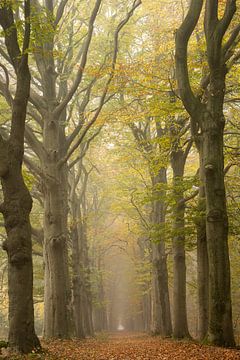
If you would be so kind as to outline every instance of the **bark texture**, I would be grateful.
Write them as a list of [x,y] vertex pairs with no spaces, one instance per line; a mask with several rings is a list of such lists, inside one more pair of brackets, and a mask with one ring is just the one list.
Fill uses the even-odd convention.
[[230,275],[230,268],[228,248],[228,220],[226,206],[226,198],[224,180],[223,134],[225,123],[223,108],[225,89],[225,79],[227,71],[227,60],[232,56],[229,52],[234,45],[235,33],[229,38],[225,45],[222,44],[223,38],[236,12],[236,0],[226,2],[224,15],[220,20],[218,16],[218,0],[206,0],[204,27],[207,49],[207,57],[209,69],[209,75],[205,81],[208,85],[203,88],[206,96],[203,104],[193,93],[189,79],[187,60],[187,47],[189,39],[198,21],[203,5],[203,0],[193,0],[191,4],[187,15],[176,35],[176,61],[177,77],[181,98],[192,119],[192,126],[202,133],[202,149],[206,203],[206,229],[209,266],[209,312],[208,339],[213,344],[223,346],[231,346],[235,345],[233,333],[231,298]]
[[198,212],[195,224],[196,224],[197,236],[197,270],[198,292],[198,336],[200,341],[204,340],[207,334],[208,329],[209,309],[209,271],[208,252],[207,247],[206,224],[206,203],[205,194],[204,177],[204,173],[202,151],[202,141],[201,137],[197,136],[195,141],[198,149],[200,162],[199,169],[199,194],[197,212]]
[[187,317],[186,294],[186,270],[185,247],[185,205],[184,198],[183,179],[186,156],[183,150],[178,147],[178,141],[174,141],[173,148],[171,152],[171,164],[173,171],[173,193],[175,204],[173,210],[173,237],[172,241],[173,261],[173,336],[178,339],[190,337],[188,328]]
[[[151,332],[157,335],[170,336],[172,333],[172,328],[170,307],[168,281],[167,258],[165,248],[165,226],[166,206],[165,202],[166,192],[165,188],[167,183],[166,172],[166,168],[158,163],[164,162],[164,155],[162,155],[160,146],[154,147],[151,141],[152,137],[151,130],[149,126],[149,121],[147,120],[145,127],[139,126],[132,124],[131,129],[138,145],[141,151],[147,155],[149,159],[149,172],[151,177],[152,187],[152,212],[150,218],[149,236],[151,241],[152,259],[153,268],[152,273],[152,294],[151,299],[152,303],[151,310]],[[155,129],[158,139],[165,135],[165,130],[161,129],[161,125],[155,118]],[[157,152],[157,158],[154,156]]]
[[159,170],[158,176],[152,176],[153,196],[153,207],[152,214],[153,230],[152,249],[153,275],[152,281],[153,293],[152,298],[153,302],[152,313],[152,334],[159,334],[163,336],[171,336],[172,332],[172,328],[169,295],[168,280],[167,257],[165,247],[165,217],[166,213],[165,196],[165,192],[164,185],[165,187],[167,182],[166,173],[166,167]]
[[[43,167],[46,180],[44,190],[44,252],[45,274],[45,289],[44,296],[45,300],[44,321],[44,329],[43,331],[44,337],[49,338],[55,337],[60,338],[67,338],[70,334],[70,303],[71,299],[69,273],[68,268],[68,256],[67,241],[68,237],[67,218],[68,209],[67,188],[67,169],[63,167],[59,169],[57,162],[64,150],[64,135],[58,120],[50,118],[45,120],[46,133],[44,137],[44,147],[46,151],[46,158]],[[62,149],[59,145],[62,144]]]
[[[44,317],[43,336],[46,338],[68,338],[70,335],[70,330],[71,326],[70,321],[71,301],[70,280],[68,266],[68,250],[67,246],[68,234],[67,220],[68,212],[68,190],[67,169],[66,162],[59,166],[59,161],[66,156],[67,150],[67,139],[65,134],[66,112],[66,107],[60,112],[56,113],[56,109],[59,104],[58,99],[56,66],[54,56],[54,34],[50,34],[48,41],[46,41],[35,55],[36,63],[39,71],[43,95],[39,105],[39,111],[42,117],[43,141],[41,145],[35,138],[35,152],[39,155],[43,177],[44,219],[44,256],[45,274],[44,297]],[[53,12],[52,1],[48,1],[47,6],[50,15]],[[63,96],[67,91],[65,83],[60,86]]]
[[0,207],[0,211],[2,212],[7,235],[7,239],[2,246],[7,251],[8,259],[8,283],[9,305],[9,334],[8,339],[10,348],[19,352],[28,353],[35,349],[40,348],[40,343],[35,333],[34,326],[33,291],[33,277],[32,254],[31,229],[29,216],[32,208],[32,199],[23,179],[22,172],[22,165],[24,149],[24,135],[26,115],[26,110],[29,96],[30,82],[30,74],[28,66],[28,57],[26,51],[29,45],[30,31],[30,25],[28,19],[30,15],[30,1],[24,1],[25,29],[22,52],[19,47],[17,31],[14,20],[13,11],[10,5],[5,3],[1,6],[0,13],[0,23],[4,31],[6,47],[10,58],[14,67],[17,79],[16,91],[12,105],[12,112],[10,136],[5,141],[0,134],[0,174],[4,200]]
[[[70,199],[70,206],[72,218],[72,256],[73,278],[73,305],[76,336],[80,338],[87,336],[94,336],[92,316],[92,296],[90,282],[90,269],[88,249],[87,239],[85,195],[87,189],[88,173],[81,161],[78,165],[78,172],[69,179],[71,184]],[[79,181],[81,189],[80,196],[77,192],[77,188]]]

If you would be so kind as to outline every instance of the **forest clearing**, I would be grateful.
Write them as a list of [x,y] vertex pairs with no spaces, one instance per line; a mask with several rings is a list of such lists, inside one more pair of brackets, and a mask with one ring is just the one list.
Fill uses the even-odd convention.
[[240,0],[0,0],[0,296],[0,359],[120,359],[239,359],[240,333],[240,59]]

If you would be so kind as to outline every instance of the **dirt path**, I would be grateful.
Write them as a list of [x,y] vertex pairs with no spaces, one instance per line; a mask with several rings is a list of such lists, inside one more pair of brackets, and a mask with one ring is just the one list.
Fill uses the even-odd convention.
[[222,360],[226,359],[235,360],[240,360],[240,351],[198,345],[193,343],[185,342],[179,342],[171,340],[164,340],[158,337],[151,337],[144,334],[137,334],[119,333],[108,335],[103,334],[97,336],[96,339],[89,339],[82,341],[77,340],[65,341],[55,341],[44,345],[48,352],[44,358],[51,360],[139,360],[151,360],[155,359],[170,360],[180,359],[182,360],[197,359]]

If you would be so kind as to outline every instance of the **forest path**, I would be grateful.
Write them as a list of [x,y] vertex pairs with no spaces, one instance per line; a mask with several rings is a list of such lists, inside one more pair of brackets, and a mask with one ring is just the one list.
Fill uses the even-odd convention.
[[139,333],[131,333],[119,332],[112,334],[100,334],[94,339],[87,339],[83,341],[77,340],[52,341],[43,345],[47,350],[47,353],[43,359],[49,360],[123,360],[151,360],[155,359],[168,360],[173,360],[177,359],[184,360],[197,359],[208,360],[240,360],[240,350],[225,349],[206,346],[184,341],[174,341],[170,339],[162,339],[159,337],[151,337],[145,334]]

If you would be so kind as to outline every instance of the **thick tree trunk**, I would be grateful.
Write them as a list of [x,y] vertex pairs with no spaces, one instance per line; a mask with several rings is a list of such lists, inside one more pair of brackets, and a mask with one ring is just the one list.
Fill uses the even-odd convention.
[[179,91],[185,107],[192,119],[192,127],[196,129],[197,133],[201,130],[203,151],[203,157],[206,203],[206,229],[209,264],[209,315],[208,338],[212,344],[226,346],[233,346],[234,342],[232,318],[229,253],[228,248],[228,224],[224,178],[223,134],[225,123],[223,109],[226,81],[226,74],[229,70],[227,62],[234,52],[236,44],[236,39],[239,34],[239,30],[235,28],[235,34],[230,36],[225,43],[223,39],[233,19],[237,9],[236,0],[226,1],[224,15],[220,18],[218,6],[218,1],[207,0],[205,10],[204,25],[209,75],[202,82],[201,86],[204,91],[204,101],[200,102],[200,98],[195,96],[191,87],[188,71],[187,56],[187,48],[189,39],[195,28],[199,19],[203,5],[203,0],[193,0],[190,5],[187,15],[176,34],[176,71]]
[[234,346],[234,341],[232,319],[231,294],[230,283],[230,269],[228,245],[228,221],[226,205],[226,199],[224,179],[223,133],[224,127],[224,121],[205,112],[202,124],[203,132],[203,160],[205,175],[206,207],[206,227],[209,262],[209,323],[208,334],[210,342],[216,345],[227,346]]
[[187,337],[190,337],[188,327],[187,318],[186,295],[186,271],[185,248],[185,208],[183,188],[182,184],[184,171],[185,161],[184,151],[181,149],[173,150],[171,154],[171,161],[173,172],[173,189],[175,201],[175,204],[173,212],[173,241],[172,245],[173,253],[173,336],[179,339]]
[[[86,225],[81,212],[81,207],[84,196],[82,193],[81,200],[78,196],[75,190],[75,181],[71,182],[72,189],[70,199],[70,205],[73,225],[72,230],[72,256],[73,278],[73,305],[76,335],[76,336],[80,338],[87,336],[93,336],[94,334],[92,318],[92,298],[90,282],[90,267],[88,254],[87,237]],[[86,188],[86,184],[85,182],[82,189],[83,194]]]
[[[0,206],[0,210],[3,215],[7,235],[7,239],[2,246],[7,251],[8,259],[8,283],[9,305],[9,334],[8,339],[10,348],[19,352],[26,353],[30,353],[35,349],[40,348],[40,343],[35,333],[34,324],[33,289],[33,273],[32,254],[31,227],[29,218],[32,207],[32,199],[23,179],[22,172],[22,165],[24,150],[24,137],[26,116],[26,112],[30,89],[30,74],[28,64],[28,57],[27,52],[30,39],[30,1],[26,0],[23,5],[24,14],[22,37],[22,53],[18,42],[18,28],[15,23],[14,18],[14,14],[11,3],[2,2],[0,9],[0,21],[5,39],[5,43],[9,57],[14,68],[17,79],[16,90],[14,99],[11,105],[12,114],[10,135],[6,141],[0,136],[0,175],[3,193],[3,202]],[[7,89],[9,84],[5,84]]]
[[[0,206],[0,210],[3,214],[5,227],[7,234],[7,238],[2,247],[7,251],[8,257],[8,283],[9,305],[9,335],[8,339],[10,348],[23,353],[28,353],[37,348],[40,348],[40,343],[35,333],[34,327],[33,284],[32,246],[31,237],[31,227],[29,218],[32,207],[32,199],[23,179],[22,172],[22,165],[24,149],[24,136],[27,102],[28,102],[30,83],[30,75],[27,63],[27,57],[22,57],[17,69],[17,87],[15,97],[12,106],[12,112],[11,131],[8,140],[4,141],[0,134],[0,173],[4,202]],[[1,11],[5,11],[3,7]]]
[[44,303],[45,307],[44,314],[44,325],[43,334],[45,338],[68,338],[70,329],[70,302],[71,298],[68,265],[68,257],[67,240],[68,236],[67,221],[68,204],[67,197],[67,169],[64,167],[58,168],[58,161],[62,154],[65,148],[64,143],[64,136],[58,120],[50,118],[45,120],[44,146],[47,154],[43,166],[44,174],[46,181],[44,192],[44,239],[45,284]]
[[4,202],[1,206],[1,210],[3,214],[7,234],[7,238],[2,247],[7,251],[8,257],[8,283],[9,305],[9,346],[13,349],[24,353],[28,353],[41,346],[35,333],[34,326],[33,291],[33,276],[31,230],[29,216],[32,206],[32,200],[29,192],[24,183],[21,172],[21,161],[22,153],[16,144],[8,144],[8,156],[9,166],[7,174],[1,178],[4,197]]
[[152,334],[160,334],[164,336],[171,336],[172,330],[170,307],[168,283],[168,279],[167,258],[165,248],[165,237],[164,233],[165,219],[165,189],[158,189],[159,186],[166,186],[166,168],[161,168],[158,175],[152,178],[153,192],[154,201],[153,202],[153,212],[152,217],[153,227],[152,250],[152,262],[153,264],[152,281],[153,292],[152,297],[153,304],[152,309]]

